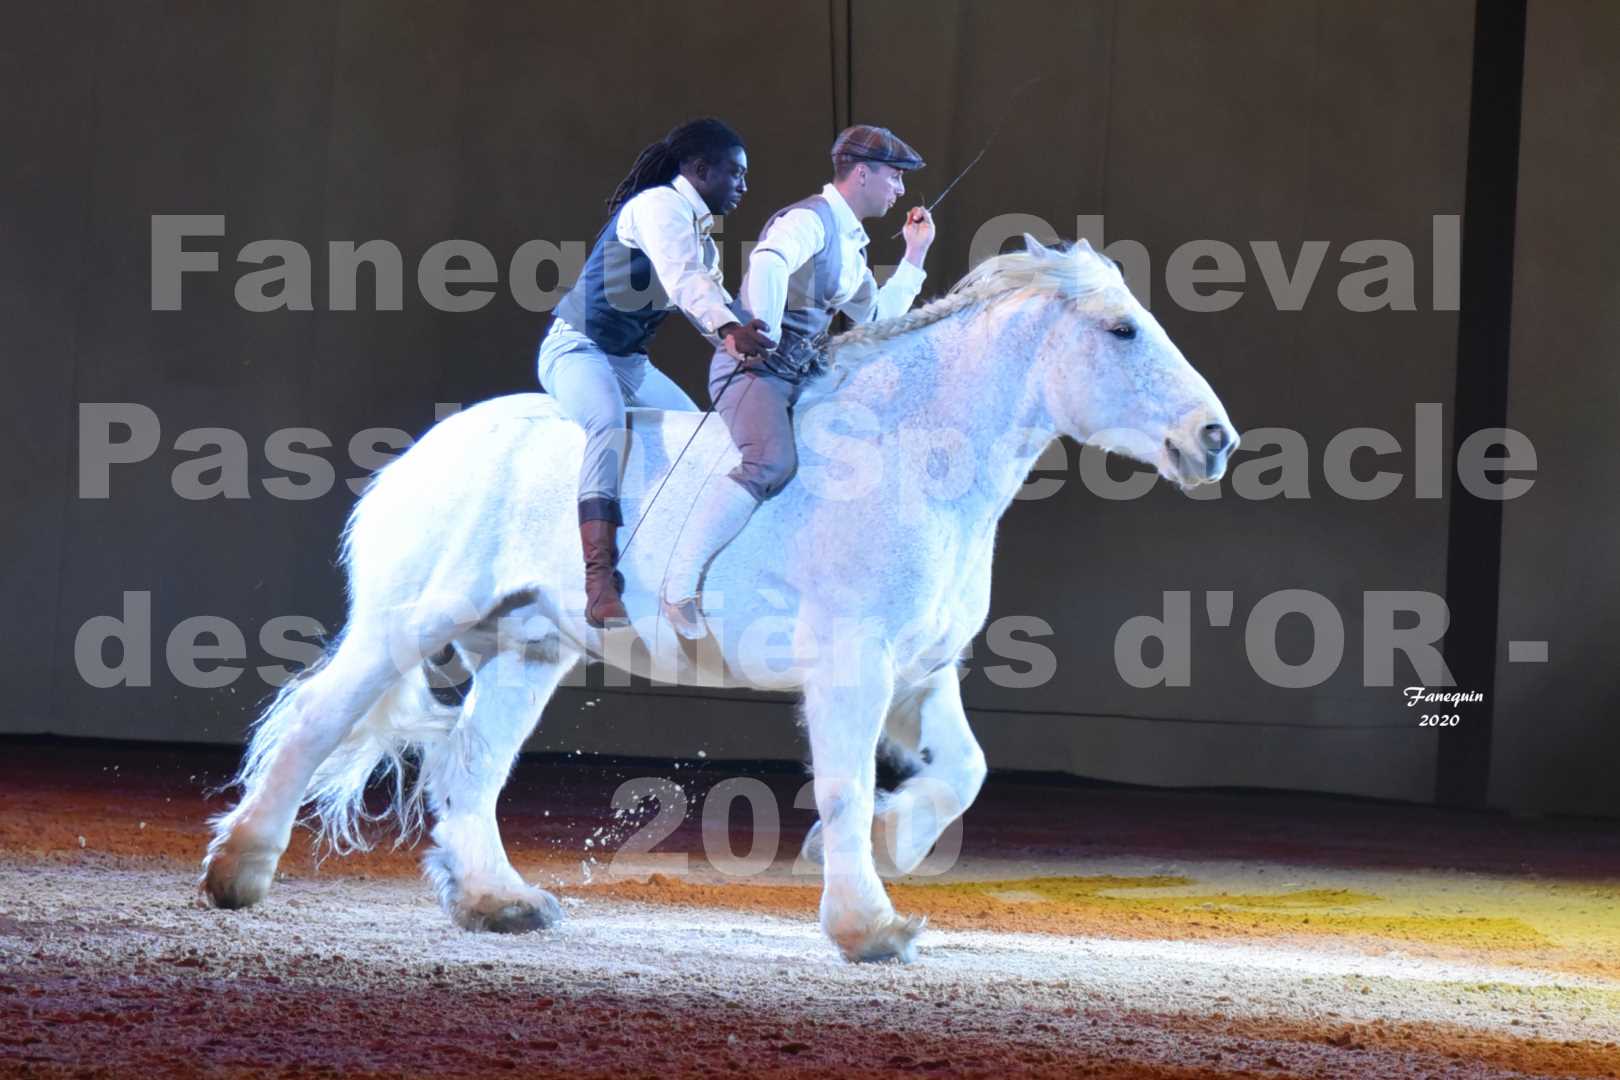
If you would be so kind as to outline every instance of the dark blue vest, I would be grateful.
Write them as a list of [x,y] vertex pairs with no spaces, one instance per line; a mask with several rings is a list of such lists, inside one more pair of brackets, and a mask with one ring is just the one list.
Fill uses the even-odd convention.
[[617,241],[617,223],[622,206],[609,220],[597,238],[579,278],[554,311],[609,355],[625,356],[645,352],[646,345],[669,312],[671,304],[646,254]]

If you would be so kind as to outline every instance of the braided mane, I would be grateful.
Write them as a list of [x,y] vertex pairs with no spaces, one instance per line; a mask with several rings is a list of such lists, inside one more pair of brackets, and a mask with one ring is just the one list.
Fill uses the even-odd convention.
[[1007,252],[985,260],[962,277],[945,296],[917,309],[891,319],[859,326],[833,338],[827,346],[832,366],[844,366],[874,353],[875,347],[958,314],[1022,293],[1077,299],[1085,299],[1122,280],[1116,267],[1085,244]]

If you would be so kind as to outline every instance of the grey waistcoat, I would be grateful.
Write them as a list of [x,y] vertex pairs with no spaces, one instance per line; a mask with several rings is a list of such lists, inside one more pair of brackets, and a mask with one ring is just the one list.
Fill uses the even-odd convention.
[[[821,220],[826,238],[823,248],[790,276],[778,347],[766,360],[765,365],[772,373],[795,383],[814,372],[795,357],[803,357],[807,344],[828,329],[836,312],[833,305],[842,267],[842,248],[834,215],[824,195],[816,194],[781,209],[771,216],[761,233],[761,243],[779,217],[793,210],[803,208],[812,210]],[[745,277],[740,296],[748,293]],[[743,311],[744,321],[752,316]]]

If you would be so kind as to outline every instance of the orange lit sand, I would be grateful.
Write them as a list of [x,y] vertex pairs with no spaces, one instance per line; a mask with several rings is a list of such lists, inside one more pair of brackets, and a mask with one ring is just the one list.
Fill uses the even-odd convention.
[[[704,860],[695,819],[657,849],[691,855],[689,875],[620,879],[598,836],[619,771],[542,765],[520,767],[501,812],[518,868],[565,897],[569,918],[562,930],[520,938],[466,935],[446,924],[405,849],[313,864],[301,837],[270,900],[247,913],[197,909],[190,891],[212,803],[201,792],[229,769],[231,754],[122,747],[60,748],[17,743],[0,760],[0,1075],[121,1076],[688,1074],[822,1075],[846,1071],[1121,1076],[1620,1076],[1620,845],[1604,823],[1538,824],[1400,808],[1255,796],[1187,796],[994,782],[969,817],[962,860],[943,878],[892,883],[897,908],[930,917],[918,965],[853,968],[837,962],[812,925],[819,891],[789,860],[810,817],[786,813],[779,860],[760,878],[728,881]],[[767,777],[788,808],[802,776]],[[684,777],[694,796],[729,769]],[[1068,841],[1075,820],[1109,843]],[[734,822],[733,849],[750,847],[746,822]]]

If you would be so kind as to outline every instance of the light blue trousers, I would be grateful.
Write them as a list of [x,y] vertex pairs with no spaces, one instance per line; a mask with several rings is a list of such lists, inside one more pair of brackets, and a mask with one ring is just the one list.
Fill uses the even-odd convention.
[[565,413],[585,429],[586,443],[579,481],[579,500],[617,500],[628,446],[625,409],[630,406],[697,412],[698,406],[670,378],[653,366],[644,352],[624,357],[608,354],[565,321],[555,317],[538,351],[537,374],[542,387],[554,397]]

